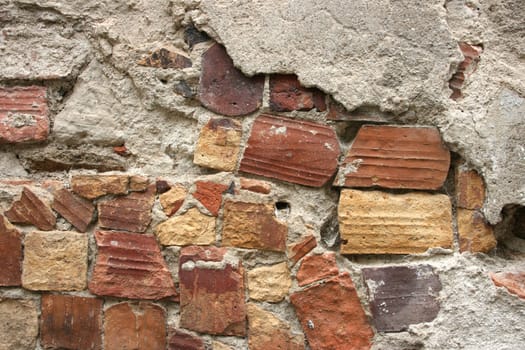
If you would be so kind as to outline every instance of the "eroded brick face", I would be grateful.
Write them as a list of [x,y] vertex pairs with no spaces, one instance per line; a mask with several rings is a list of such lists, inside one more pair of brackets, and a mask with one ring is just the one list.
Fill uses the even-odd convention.
[[483,205],[485,198],[485,188],[483,179],[475,170],[463,170],[459,169],[456,173],[456,195],[457,205],[459,208],[472,209],[480,209]]
[[148,67],[161,68],[165,69],[170,68],[181,69],[191,67],[192,63],[190,59],[185,55],[181,53],[177,52],[164,48],[160,48],[152,52],[147,56],[138,61],[137,64]]
[[36,300],[0,298],[0,335],[0,349],[11,350],[11,349],[22,350],[34,350],[39,332],[39,309]]
[[460,251],[463,252],[469,251],[470,252],[482,252],[487,253],[496,247],[497,241],[492,228],[485,220],[483,214],[475,210],[459,208],[457,210],[457,224],[459,239]]
[[303,286],[333,276],[337,276],[339,272],[335,258],[335,253],[325,253],[321,255],[311,255],[304,258],[300,266],[296,276],[299,286]]
[[494,284],[499,287],[505,287],[509,293],[514,294],[523,299],[525,299],[525,272],[499,272],[497,273],[490,273],[490,276]]
[[156,235],[159,241],[163,245],[177,245],[181,246],[192,245],[210,245],[215,243],[215,217],[210,216],[203,214],[196,208],[191,208],[185,214],[174,216],[158,225],[155,230]]
[[324,94],[317,89],[310,89],[302,86],[295,75],[283,75],[278,74],[270,76],[270,107],[272,111],[282,112],[289,111],[305,111],[313,109],[315,107],[319,110],[325,110],[326,106],[324,100]]
[[0,214],[0,286],[17,286],[21,285],[22,261],[22,238],[21,234],[4,216]]

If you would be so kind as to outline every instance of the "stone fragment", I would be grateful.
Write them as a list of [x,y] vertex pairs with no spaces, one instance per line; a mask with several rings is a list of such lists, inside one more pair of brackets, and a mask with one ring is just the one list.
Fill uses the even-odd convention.
[[259,307],[252,303],[248,303],[247,308],[249,328],[249,350],[285,349],[288,350],[300,350],[304,349],[304,339],[302,335],[293,335],[290,330],[290,326],[285,322],[276,317],[275,315]]
[[89,289],[93,294],[126,298],[156,300],[177,295],[172,278],[154,236],[145,234],[108,231],[96,231],[95,236],[98,250],[97,259],[89,285]]
[[71,185],[73,192],[74,192],[83,197],[89,199],[93,199],[110,194],[116,195],[121,194],[126,194],[128,189],[129,177],[126,175],[74,175],[71,179]]
[[190,50],[197,44],[203,42],[210,40],[210,38],[205,32],[199,31],[192,23],[185,28],[184,33],[184,39],[185,43],[189,46]]
[[216,43],[205,52],[202,57],[202,71],[200,81],[199,96],[200,100],[204,107],[216,113],[228,116],[242,116],[256,111],[261,105],[265,79],[263,75],[259,75],[252,77],[247,77],[234,66],[224,47]]
[[84,290],[86,286],[87,271],[88,265],[88,237],[84,234],[75,232],[61,231],[42,232],[38,231],[34,231],[26,234],[24,242],[24,254],[22,280],[22,284],[25,289],[46,291],[76,291]]
[[175,214],[179,210],[183,203],[187,195],[188,191],[184,186],[180,185],[175,185],[170,189],[159,196],[159,200],[164,212],[168,216]]
[[330,99],[329,106],[329,110],[326,116],[327,120],[340,121],[351,121],[383,123],[389,122],[389,119],[382,113],[378,110],[373,109],[369,110],[365,108],[360,108],[356,110],[351,112],[347,111],[345,107],[339,103],[332,99]]
[[265,194],[269,194],[271,191],[271,184],[265,181],[258,180],[241,177],[240,181],[241,189],[247,190],[253,192]]
[[318,245],[315,237],[312,235],[308,235],[310,236],[305,237],[302,241],[292,244],[288,248],[288,256],[294,266],[302,257],[303,257]]
[[223,343],[217,341],[213,341],[212,344],[212,350],[234,350],[233,348]]
[[168,350],[205,350],[204,342],[199,338],[186,332],[174,329],[172,330],[168,345]]
[[22,261],[22,239],[21,234],[4,216],[0,214],[0,286],[21,286]]
[[196,208],[191,208],[184,214],[172,217],[157,226],[155,232],[160,244],[165,246],[174,245],[178,245],[182,246],[189,245],[211,245],[215,243],[215,217],[211,217],[203,214]]
[[150,184],[150,181],[147,177],[138,175],[134,175],[129,177],[129,190],[131,191],[138,192],[142,192],[147,190]]
[[163,180],[157,180],[156,182],[156,186],[157,194],[162,194],[170,190],[171,188],[171,186],[167,181]]
[[240,170],[245,172],[308,186],[321,187],[330,179],[336,170],[340,149],[336,135],[333,129],[326,125],[265,114],[261,114],[254,122],[244,155],[241,161]]
[[123,230],[133,232],[144,232],[148,227],[152,218],[151,210],[154,203],[156,192],[155,186],[151,185],[146,192],[133,192],[125,196],[99,202],[98,207],[98,220],[100,227],[117,230]]
[[183,54],[175,51],[164,48],[160,48],[150,53],[145,57],[138,61],[137,64],[142,66],[167,69],[168,68],[181,69],[191,67],[192,65],[190,58]]
[[67,189],[61,189],[54,192],[54,200],[52,206],[52,208],[56,211],[69,222],[78,230],[81,232],[86,232],[87,228],[92,221],[95,207],[91,202],[75,195]]
[[27,187],[24,186],[20,199],[14,202],[9,210],[4,213],[7,218],[13,223],[31,224],[42,230],[52,230],[55,226],[56,222],[56,218],[49,205],[40,198]]
[[366,268],[362,270],[364,279],[367,286],[374,326],[379,332],[398,332],[407,330],[410,325],[426,322],[431,322],[437,315],[440,309],[437,297],[442,287],[439,278],[434,272],[430,265],[419,265],[417,266],[392,266],[376,268]]
[[120,303],[107,308],[104,313],[104,350],[110,350],[132,349],[135,350],[166,350],[166,312],[161,306],[147,302],[139,302],[138,304],[124,303]]
[[212,182],[200,181],[195,182],[196,188],[192,194],[194,198],[198,200],[206,209],[208,209],[213,216],[217,216],[221,206],[222,202],[222,195],[227,189],[228,191],[229,186]]
[[239,156],[242,131],[240,122],[231,119],[223,118],[213,118],[202,128],[200,133],[199,138],[194,155],[194,163],[201,166],[224,171],[234,171]]
[[96,298],[91,298],[63,295],[59,295],[48,294],[42,296],[41,337],[41,342],[44,348],[76,349],[81,350],[97,350],[102,349],[102,310],[103,300]]
[[339,272],[335,257],[335,253],[325,253],[321,255],[311,255],[304,258],[300,266],[296,276],[299,286],[303,286],[333,276],[337,276]]
[[442,186],[447,176],[450,163],[450,153],[444,145],[438,130],[433,127],[415,127],[393,126],[363,125],[360,129],[340,168],[335,184],[348,187],[365,187],[378,186],[387,188],[432,189],[437,189]]
[[273,303],[282,301],[287,296],[292,283],[289,270],[286,261],[278,264],[256,268],[249,271],[247,275],[248,279],[248,285],[249,295],[251,299],[259,301],[264,301]]
[[370,349],[374,333],[368,322],[353,283],[348,273],[344,273],[325,282],[294,293],[290,296],[290,300],[294,307],[310,346],[312,350],[323,350],[327,349],[340,350],[361,350]]
[[190,246],[181,249],[179,264],[180,294],[180,327],[203,333],[218,335],[225,335],[244,336],[246,332],[246,319],[244,283],[244,272],[240,261],[230,255],[226,248]]
[[457,208],[457,220],[460,251],[463,252],[480,252],[487,253],[496,247],[497,241],[494,235],[493,228],[485,220],[483,214],[475,210],[464,209],[462,208]]
[[494,284],[499,287],[505,287],[509,293],[514,294],[523,299],[525,299],[525,272],[500,272],[496,273],[492,272],[491,271],[490,276]]
[[483,179],[475,170],[463,170],[459,169],[456,173],[456,199],[458,208],[473,209],[482,209],[485,198],[485,188]]
[[0,87],[0,144],[5,143],[39,142],[47,139],[49,133],[50,123],[48,116],[48,112],[46,94],[46,88],[39,86],[20,87]]
[[341,193],[338,212],[339,227],[342,241],[341,248],[341,254],[414,254],[423,253],[430,248],[451,248],[453,239],[450,197],[442,194],[431,194],[420,192],[414,192],[403,194],[392,194],[379,191],[365,191],[344,189]]
[[244,248],[259,249],[284,252],[287,236],[287,225],[276,219],[273,205],[269,204],[265,204],[231,201],[227,200],[224,205],[223,229],[222,234],[222,244],[226,246],[232,246]]
[[270,76],[269,84],[270,88],[270,110],[280,112],[293,111],[307,111],[314,108],[313,89],[306,88],[301,85],[296,75],[287,75],[275,74]]
[[452,99],[457,100],[463,97],[462,91],[461,90],[465,81],[474,73],[477,68],[478,63],[480,59],[480,56],[483,50],[482,46],[472,45],[465,42],[460,42],[459,47],[464,57],[464,59],[459,65],[455,73],[452,77],[449,82],[449,88],[453,91],[450,97]]
[[0,349],[5,350],[34,350],[39,330],[38,325],[38,305],[34,300],[12,299],[8,299],[0,298],[0,335]]

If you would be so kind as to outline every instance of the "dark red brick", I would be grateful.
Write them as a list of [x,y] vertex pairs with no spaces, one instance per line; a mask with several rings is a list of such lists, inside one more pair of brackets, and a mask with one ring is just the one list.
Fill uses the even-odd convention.
[[0,143],[40,142],[47,139],[49,132],[50,123],[48,117],[48,111],[46,95],[46,88],[38,86],[29,86],[27,87],[12,87],[0,88]]
[[9,210],[4,213],[7,218],[13,223],[27,224],[31,224],[37,227],[38,229],[46,231],[52,230],[55,226],[56,222],[56,218],[49,205],[47,204],[27,187],[24,187],[20,199],[14,202]]
[[310,235],[305,238],[301,241],[293,244],[289,246],[288,251],[289,258],[293,263],[294,265],[303,257],[307,254],[313,249],[317,246],[317,242],[314,236]]
[[240,166],[241,171],[313,187],[321,187],[331,178],[337,167],[337,163],[340,152],[339,144],[334,130],[328,126],[311,122],[292,119],[267,114],[263,114],[258,117],[252,127],[251,133]]
[[193,193],[193,197],[203,204],[204,207],[208,209],[213,216],[217,216],[221,206],[222,202],[222,195],[230,186],[211,182],[199,181],[195,182],[196,188]]
[[[314,91],[317,89],[309,89],[302,86],[298,80],[297,75],[282,75],[278,74],[270,76],[270,109],[277,112],[292,111],[307,111],[314,108]],[[317,96],[318,103],[320,103],[321,99],[318,92]]]
[[301,264],[296,276],[299,286],[303,286],[330,277],[337,276],[339,272],[335,257],[335,253],[325,253],[321,255],[311,255],[304,258]]
[[92,221],[95,207],[91,202],[75,195],[67,189],[60,189],[62,190],[55,191],[53,205],[52,203],[52,208],[56,211],[69,222],[78,230],[81,232],[86,232],[87,228]]
[[181,312],[180,317],[180,323],[181,327],[203,333],[218,335],[227,335],[244,336],[246,332],[246,312],[244,282],[244,273],[241,263],[225,257],[228,251],[226,248],[196,246],[182,247],[179,263],[180,295]]
[[432,321],[438,314],[440,307],[437,298],[442,287],[439,278],[434,272],[431,266],[427,265],[417,266],[393,266],[377,268],[366,268],[362,270],[364,279],[367,285],[374,325],[379,332],[397,332],[407,330],[409,325]]
[[204,107],[214,112],[228,116],[242,116],[256,111],[262,105],[262,97],[264,86],[264,76],[260,75],[252,77],[247,77],[233,65],[233,61],[228,55],[224,47],[218,44],[215,44],[202,55],[202,70],[200,84],[199,98]]
[[161,48],[152,52],[147,56],[137,62],[138,65],[149,67],[161,68],[165,69],[169,68],[180,69],[191,67],[192,63],[190,59],[184,55],[180,53],[166,49],[167,48]]
[[89,285],[89,289],[93,294],[136,299],[151,299],[156,300],[177,295],[171,275],[164,260],[154,235],[121,232],[103,231],[97,231],[95,235],[98,251],[95,267]]
[[499,287],[505,287],[509,293],[514,294],[523,299],[525,299],[525,272],[508,272],[490,273],[490,276],[494,284]]
[[170,331],[171,334],[168,345],[168,350],[205,350],[204,342],[199,338],[186,332],[181,331],[176,329]]
[[21,234],[4,216],[0,214],[0,286],[21,286],[22,261],[22,239]]
[[41,343],[44,348],[50,348],[88,350],[102,349],[101,343],[102,327],[102,299],[90,298],[62,295],[42,295],[41,336]]

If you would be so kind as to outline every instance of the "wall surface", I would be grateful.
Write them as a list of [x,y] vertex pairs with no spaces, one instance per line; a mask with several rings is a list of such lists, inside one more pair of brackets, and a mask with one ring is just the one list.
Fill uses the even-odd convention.
[[522,0],[492,1],[344,1],[138,0],[94,1],[0,0],[0,332],[0,349],[473,349],[521,349],[525,348],[525,43],[525,4]]

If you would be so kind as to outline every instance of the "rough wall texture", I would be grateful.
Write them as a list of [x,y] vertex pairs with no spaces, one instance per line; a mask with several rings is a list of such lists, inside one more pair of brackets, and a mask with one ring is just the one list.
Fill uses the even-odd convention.
[[[520,0],[367,1],[95,0],[0,0],[0,264],[7,267],[0,272],[0,330],[10,336],[0,341],[0,349],[84,348],[93,349],[268,349],[269,343],[280,349],[523,349],[525,345],[525,224],[525,20],[525,3]],[[73,345],[69,331],[82,341]]]

